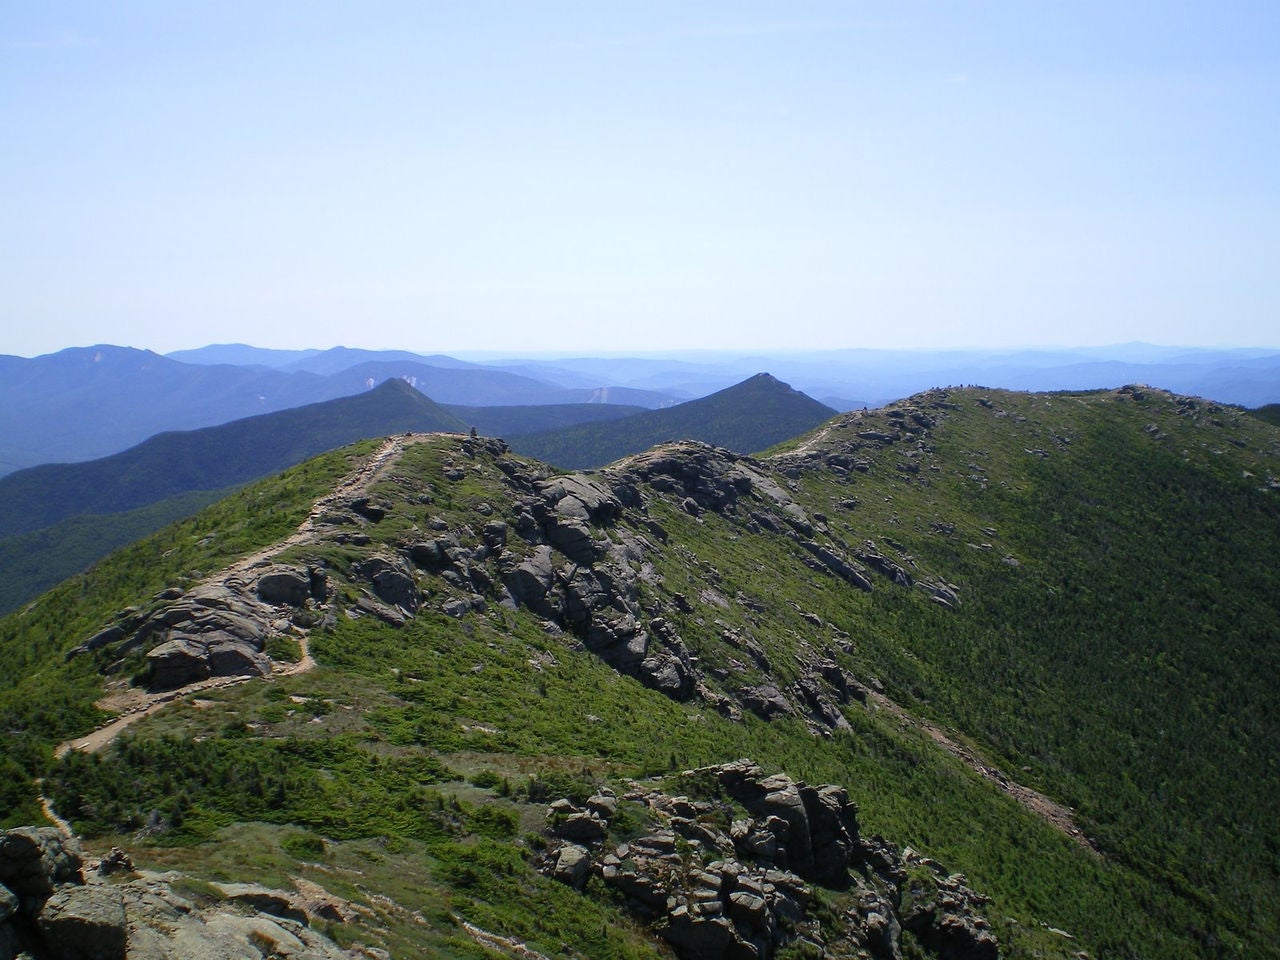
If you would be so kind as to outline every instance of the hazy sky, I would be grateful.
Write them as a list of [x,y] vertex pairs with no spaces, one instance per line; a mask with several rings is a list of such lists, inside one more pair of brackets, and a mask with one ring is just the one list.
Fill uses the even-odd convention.
[[582,352],[689,347],[932,347],[1149,342],[1208,345],[1280,345],[1280,3],[1276,0],[807,3],[273,2],[0,2],[0,353],[31,355],[99,341],[168,350],[234,340],[272,347],[395,347],[429,352],[481,348]]

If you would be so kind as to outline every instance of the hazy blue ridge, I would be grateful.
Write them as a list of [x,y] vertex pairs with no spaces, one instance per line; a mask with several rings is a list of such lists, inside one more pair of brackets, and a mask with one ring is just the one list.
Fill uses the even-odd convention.
[[598,467],[664,442],[686,439],[698,440],[743,453],[756,452],[805,432],[834,415],[835,411],[763,372],[715,394],[661,410],[651,411],[604,423],[583,424],[561,430],[516,437],[511,441],[512,449],[564,469],[581,469]]

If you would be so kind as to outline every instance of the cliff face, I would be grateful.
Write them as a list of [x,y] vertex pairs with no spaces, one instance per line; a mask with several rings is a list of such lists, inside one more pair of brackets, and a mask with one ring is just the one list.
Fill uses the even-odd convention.
[[[41,767],[47,799],[95,844],[126,846],[140,865],[209,866],[224,880],[317,884],[352,902],[338,942],[395,953],[470,956],[480,949],[600,956],[977,955],[1112,951],[1197,956],[1216,943],[1261,943],[1272,927],[1263,882],[1275,774],[1262,747],[1273,733],[1280,584],[1271,558],[1280,547],[1280,434],[1238,411],[1142,388],[1077,396],[934,390],[882,411],[841,415],[765,460],[694,442],[666,444],[591,473],[559,474],[489,438],[404,434],[316,461],[228,500],[2,622],[12,663],[59,635],[58,664],[18,669],[0,704],[27,751],[64,739],[62,760]],[[56,676],[72,709],[55,720],[34,707]],[[121,717],[87,737],[88,700]],[[1233,911],[1215,908],[1204,893],[1231,890]],[[1213,853],[1230,847],[1239,859],[1225,872]]]

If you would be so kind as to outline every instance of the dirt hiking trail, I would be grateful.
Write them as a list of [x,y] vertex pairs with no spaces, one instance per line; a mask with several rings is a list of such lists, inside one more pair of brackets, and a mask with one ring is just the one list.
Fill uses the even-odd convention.
[[[242,577],[288,548],[317,541],[322,533],[317,520],[335,506],[365,493],[399,458],[407,446],[433,436],[425,433],[393,436],[389,438],[359,467],[344,479],[330,492],[315,501],[306,519],[286,538],[240,559],[202,581],[202,585],[217,583],[233,577]],[[260,678],[251,676],[211,678],[168,691],[149,693],[121,682],[96,704],[99,708],[119,713],[116,718],[89,734],[60,743],[54,752],[57,758],[70,751],[95,752],[107,746],[128,726],[175,701],[195,694],[224,688]],[[310,653],[307,630],[299,628],[300,659],[293,663],[275,663],[272,678],[289,676],[304,673],[314,668],[315,662]]]

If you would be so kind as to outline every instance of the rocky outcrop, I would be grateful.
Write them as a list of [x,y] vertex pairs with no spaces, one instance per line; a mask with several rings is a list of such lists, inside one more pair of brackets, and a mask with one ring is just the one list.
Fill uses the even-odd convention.
[[295,568],[269,564],[246,575],[230,574],[222,582],[202,584],[188,591],[172,589],[158,595],[148,607],[123,611],[116,621],[69,652],[68,657],[94,653],[103,663],[104,673],[118,671],[129,654],[145,650],[145,682],[152,690],[165,690],[216,677],[261,676],[271,673],[272,664],[264,649],[270,638],[295,632],[300,628],[293,621],[314,602],[316,592],[324,595],[327,579],[323,569]]
[[[316,539],[371,548],[334,567],[263,560],[189,590],[170,589],[142,608],[125,611],[71,652],[95,657],[103,671],[137,673],[153,691],[172,690],[216,678],[266,676],[274,669],[266,651],[271,638],[298,634],[338,616],[369,616],[402,627],[426,608],[458,620],[497,607],[529,609],[619,671],[679,701],[700,698],[724,716],[798,717],[820,736],[848,728],[842,708],[849,703],[849,691],[818,671],[794,672],[789,661],[780,677],[763,646],[747,636],[737,646],[751,661],[689,650],[675,625],[702,605],[728,610],[753,601],[718,587],[718,574],[708,563],[694,559],[697,590],[687,597],[664,590],[660,561],[682,551],[649,512],[659,498],[700,519],[716,513],[750,535],[788,538],[811,568],[857,589],[870,591],[879,576],[898,586],[919,586],[946,607],[958,604],[954,587],[906,571],[913,562],[869,541],[851,547],[833,533],[824,514],[807,511],[792,495],[804,457],[762,461],[694,441],[662,445],[597,472],[549,476],[545,468],[511,457],[502,442],[461,437],[441,458],[441,485],[486,473],[506,486],[509,496],[467,501],[474,516],[421,511],[435,496],[421,478],[395,477],[405,491],[404,499],[363,495],[330,498],[311,523]],[[403,538],[373,545],[369,534],[393,512],[413,514]],[[906,438],[923,429],[916,411],[901,411],[894,428]],[[795,659],[803,665],[824,650],[805,636]],[[820,619],[801,612],[814,628],[826,628]],[[734,647],[734,631],[725,631],[724,642]]]
[[373,556],[352,565],[352,574],[360,581],[368,582],[378,599],[408,614],[414,613],[421,604],[421,594],[411,570],[403,559]]
[[917,857],[911,857],[910,863],[915,866],[930,865],[933,872],[922,875],[918,872],[906,892],[906,898],[910,901],[901,918],[902,927],[913,933],[926,948],[944,960],[998,960],[999,945],[989,923],[978,911],[991,901],[968,888],[962,875],[944,875],[940,867]]
[[[620,797],[604,791],[580,807],[564,798],[549,806],[548,845],[541,867],[545,873],[578,890],[594,875],[686,960],[768,959],[792,942],[816,954],[900,960],[904,931],[929,952],[950,960],[996,960],[1000,946],[978,909],[988,901],[967,888],[960,875],[943,876],[940,866],[908,850],[904,855],[880,838],[862,838],[858,832],[857,811],[843,786],[810,786],[781,774],[770,774],[748,759],[686,772],[673,780],[698,799],[635,783]],[[642,833],[618,843],[609,831],[621,803],[644,807],[648,825]],[[842,892],[843,914],[811,913],[815,885]]]
[[38,918],[39,929],[51,956],[57,960],[126,960],[127,925],[123,898],[120,889],[96,884],[92,886],[67,886],[52,895],[45,903]]
[[23,956],[32,960],[214,960],[288,957],[292,960],[353,960],[361,954],[343,950],[312,927],[313,922],[340,923],[348,919],[353,908],[310,883],[307,890],[281,891],[248,884],[222,884],[220,900],[198,905],[174,890],[180,874],[135,873],[127,855],[114,849],[95,871],[85,871],[78,844],[50,828],[22,827],[0,833],[0,959]]
[[310,597],[321,601],[325,596],[324,586],[325,580],[323,571],[313,569],[309,572],[286,566],[277,566],[269,569],[257,578],[256,589],[259,598],[266,603],[276,605],[303,606]]

